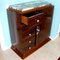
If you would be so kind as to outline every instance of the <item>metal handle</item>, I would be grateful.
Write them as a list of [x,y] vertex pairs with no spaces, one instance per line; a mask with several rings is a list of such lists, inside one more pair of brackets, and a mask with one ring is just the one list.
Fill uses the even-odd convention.
[[36,35],[40,34],[38,33],[40,32],[36,32]]
[[31,49],[31,47],[28,48]]
[[32,34],[29,34],[29,36],[32,36]]
[[31,41],[28,42],[31,43]]
[[35,29],[39,32],[41,30],[39,29]]
[[39,20],[36,21],[39,22]]

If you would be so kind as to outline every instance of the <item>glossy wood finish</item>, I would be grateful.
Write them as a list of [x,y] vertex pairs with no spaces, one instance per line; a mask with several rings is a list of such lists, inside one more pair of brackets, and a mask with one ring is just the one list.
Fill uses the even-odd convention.
[[53,9],[54,7],[50,4],[45,6],[39,7],[37,7],[33,9],[27,11],[21,12],[23,11],[18,11],[14,9],[10,8],[7,9],[8,19],[10,29],[11,41],[12,45],[12,49],[20,56],[22,57],[20,58],[25,58],[26,57],[39,48],[50,40],[49,35],[50,37],[51,26],[53,14]]

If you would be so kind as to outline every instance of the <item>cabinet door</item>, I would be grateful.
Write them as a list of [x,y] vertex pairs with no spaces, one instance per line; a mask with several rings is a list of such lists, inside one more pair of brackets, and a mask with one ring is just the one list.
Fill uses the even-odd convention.
[[37,26],[36,31],[36,44],[40,43],[46,39],[50,34],[51,28],[52,18],[51,17],[47,17],[45,21],[40,25]]

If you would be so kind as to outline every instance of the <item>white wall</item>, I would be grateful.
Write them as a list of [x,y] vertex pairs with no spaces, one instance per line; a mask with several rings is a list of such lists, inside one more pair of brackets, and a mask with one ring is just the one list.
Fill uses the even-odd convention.
[[[5,42],[4,42],[5,38],[4,38],[3,28],[2,28],[2,24],[0,20],[0,47],[1,47],[1,49],[3,49],[4,50],[5,49]],[[4,49],[3,48],[4,48]]]

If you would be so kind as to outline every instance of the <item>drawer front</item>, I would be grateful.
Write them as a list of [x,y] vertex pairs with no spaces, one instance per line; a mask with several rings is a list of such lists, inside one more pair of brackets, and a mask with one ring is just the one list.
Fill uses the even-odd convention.
[[37,25],[40,24],[45,20],[44,13],[40,13],[36,15],[35,15],[31,17],[30,17],[28,22],[29,26]]
[[[31,38],[35,37],[35,32],[33,32],[26,35],[25,35],[24,36],[22,35],[22,37],[23,39],[22,39],[22,42],[28,41],[27,40],[31,40]],[[30,39],[29,39],[30,38]]]
[[27,38],[35,36],[35,28],[31,29],[32,30],[28,29],[24,31],[22,31],[22,38],[25,38],[23,40],[27,39]]
[[22,44],[23,47],[29,45],[36,43],[35,42],[35,37],[33,36],[34,37],[30,37],[25,40]]
[[22,28],[24,29],[17,30],[18,37],[21,42],[23,42],[27,39],[31,37],[33,37],[31,38],[35,37],[35,28],[32,29],[32,30],[28,28]]
[[35,37],[31,38],[29,38],[24,42],[22,44],[22,49],[21,47],[22,52],[25,52],[32,49],[35,45]]
[[21,52],[24,53],[32,49],[32,48],[36,45],[33,44],[29,45],[21,49]]
[[33,15],[31,16],[21,16],[22,23],[23,23],[28,26],[30,27],[31,26],[36,25],[42,22],[45,18],[43,17],[46,15],[42,12],[43,13],[39,12],[41,13],[37,12],[34,12],[35,15],[32,14],[34,13],[30,13]]
[[45,15],[46,14],[42,13],[36,17],[36,24],[41,24],[43,21],[44,23],[44,21],[46,18],[45,19]]

